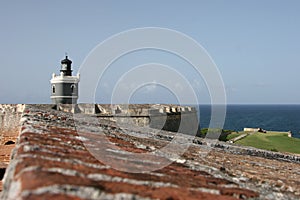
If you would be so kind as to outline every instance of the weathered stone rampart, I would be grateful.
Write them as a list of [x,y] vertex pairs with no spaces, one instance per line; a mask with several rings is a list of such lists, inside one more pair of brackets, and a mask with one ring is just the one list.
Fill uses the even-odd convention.
[[0,104],[0,145],[4,145],[6,143],[10,141],[15,142],[15,137],[19,134],[20,122],[21,116],[25,105],[21,104]]
[[25,106],[21,104],[0,104],[0,192],[2,189],[2,180],[6,169],[10,161],[10,155],[12,150],[15,146],[16,140],[20,132],[20,121],[23,110]]
[[124,104],[113,105],[109,104],[81,104],[73,105],[61,104],[56,107],[57,110],[74,113],[82,113],[92,115],[97,117],[114,121],[125,124],[132,123],[139,126],[143,127],[148,126],[152,128],[160,129],[169,131],[185,133],[185,134],[196,135],[198,131],[199,127],[199,123],[197,113],[195,107],[189,106],[184,106],[161,104],[132,104],[128,105]]
[[[1,199],[124,199],[279,199],[300,199],[300,187],[299,156],[266,151],[238,146],[212,140],[199,138],[186,134],[154,129],[148,126],[133,125],[119,122],[114,118],[121,119],[128,115],[119,115],[119,117],[111,117],[104,104],[101,116],[87,110],[87,105],[84,109],[90,114],[64,112],[54,109],[52,105],[26,105],[20,121],[18,139],[12,154],[10,164],[6,171],[4,181],[4,189],[1,195]],[[117,160],[120,166],[129,166],[131,153],[152,153],[163,148],[171,142],[180,149],[181,140],[174,140],[175,136],[191,143],[189,147],[180,157],[176,156],[177,148],[171,149],[167,152],[162,151],[160,155],[164,159],[172,161],[169,166],[149,172],[134,173],[121,171],[93,156],[89,148],[108,154],[112,160]],[[140,160],[133,163],[137,169],[146,169],[159,162]],[[141,116],[146,116],[142,105],[136,105],[133,110]],[[102,148],[104,138],[112,145],[118,146],[119,150],[108,148]],[[119,109],[118,114],[123,114],[121,105]],[[147,109],[152,108],[152,105],[148,105]],[[148,123],[151,124],[151,116]],[[99,141],[99,147],[95,142]],[[107,117],[103,116],[105,111]]]

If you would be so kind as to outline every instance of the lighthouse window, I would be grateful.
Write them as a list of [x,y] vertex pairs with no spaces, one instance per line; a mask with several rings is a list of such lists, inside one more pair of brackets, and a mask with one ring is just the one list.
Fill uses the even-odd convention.
[[55,86],[53,84],[52,89],[52,93],[55,93]]
[[74,93],[75,91],[76,86],[73,84],[71,86],[71,92]]

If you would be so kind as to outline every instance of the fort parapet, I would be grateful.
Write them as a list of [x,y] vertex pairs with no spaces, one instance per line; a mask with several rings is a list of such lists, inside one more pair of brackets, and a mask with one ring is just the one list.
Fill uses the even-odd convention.
[[74,105],[70,104],[56,104],[56,109],[61,111],[68,112],[76,114],[80,113],[87,114],[101,118],[110,120],[125,124],[132,123],[135,125],[143,127],[146,126],[157,129],[183,133],[196,136],[199,128],[199,122],[196,108],[192,106],[184,106],[164,104],[117,104],[113,105],[109,104],[78,104]]
[[[87,199],[91,200],[102,199],[215,199],[300,199],[300,181],[299,167],[300,159],[298,155],[278,153],[234,145],[226,143],[163,130],[158,131],[150,127],[126,124],[122,127],[122,123],[116,120],[130,120],[128,113],[137,118],[141,117],[142,122],[147,116],[150,124],[156,122],[150,117],[162,116],[170,117],[187,116],[182,111],[187,109],[189,114],[195,114],[192,108],[185,107],[148,105],[122,105],[113,105],[113,109],[108,105],[78,105],[78,107],[45,105],[2,105],[2,119],[1,123],[2,133],[7,133],[11,128],[16,130],[14,144],[6,144],[1,141],[3,146],[13,148],[8,166],[0,168],[0,175],[4,176],[4,184],[1,199],[17,200],[48,199]],[[174,140],[175,136],[191,143],[188,149],[180,156],[176,156],[176,148],[161,152],[161,157],[172,162],[163,168],[148,172],[138,173],[131,173],[118,170],[93,156],[87,147],[94,145],[94,141],[101,141],[104,137],[112,144],[116,145],[121,151],[109,148],[102,149],[113,159],[117,159],[119,165],[127,166],[133,153],[144,154],[151,154],[172,142],[177,148],[182,144],[180,140]],[[144,159],[133,162],[140,170],[160,162],[154,160],[146,163]],[[1,149],[1,158],[5,155]],[[103,147],[99,145],[95,149]],[[97,113],[93,111],[98,109]]]

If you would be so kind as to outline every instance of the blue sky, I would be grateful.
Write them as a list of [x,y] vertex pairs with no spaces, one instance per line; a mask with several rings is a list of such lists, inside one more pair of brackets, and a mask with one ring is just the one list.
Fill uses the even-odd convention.
[[[300,104],[300,93],[298,89],[300,85],[300,1],[255,0],[243,1],[220,0],[198,1],[183,1],[167,0],[135,1],[131,0],[121,1],[80,1],[76,0],[68,1],[40,1],[36,0],[18,1],[2,1],[0,3],[0,103],[50,103],[50,85],[49,81],[53,72],[59,73],[60,63],[66,51],[73,61],[75,74],[91,50],[102,41],[115,34],[129,29],[145,27],[160,27],[172,29],[183,33],[193,38],[207,50],[217,66],[221,74],[225,85],[228,103],[251,104],[292,104]],[[160,61],[184,67],[188,67],[186,63],[168,54],[158,54],[158,52],[145,51],[131,55],[118,63],[108,76],[106,84],[111,85],[110,79],[115,79],[114,75],[129,61],[139,64],[143,62]],[[176,98],[168,91],[162,88],[153,91],[148,88],[139,89],[134,95],[132,102],[176,102]],[[202,103],[209,103],[209,96],[205,88],[205,83],[200,78],[195,90]],[[100,103],[109,101],[110,94],[105,84],[98,86],[96,101]],[[186,72],[187,79],[196,80],[192,73]]]

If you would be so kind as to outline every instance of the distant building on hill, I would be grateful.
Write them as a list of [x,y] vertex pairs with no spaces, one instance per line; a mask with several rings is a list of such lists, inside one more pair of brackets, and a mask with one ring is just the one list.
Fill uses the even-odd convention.
[[51,84],[51,99],[53,104],[77,104],[78,96],[78,85],[80,78],[78,73],[77,76],[72,76],[72,71],[71,67],[72,61],[68,59],[67,55],[61,62],[61,68],[59,76],[54,73],[52,75],[52,79],[50,80]]
[[267,131],[261,128],[244,128],[244,132],[259,132],[266,133]]

